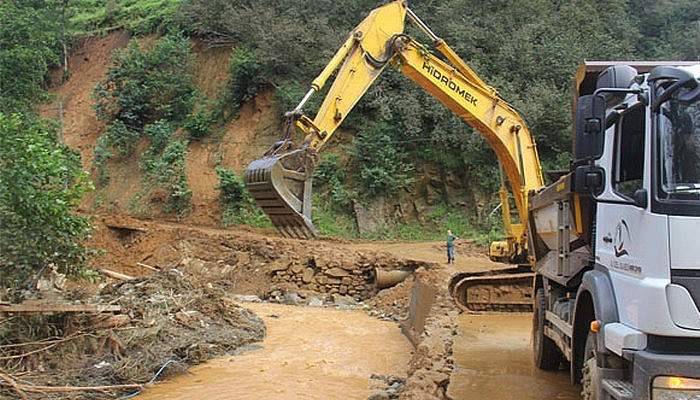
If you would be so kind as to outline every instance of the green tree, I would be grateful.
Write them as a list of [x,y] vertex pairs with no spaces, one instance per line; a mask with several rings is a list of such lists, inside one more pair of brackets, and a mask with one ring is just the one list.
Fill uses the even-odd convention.
[[381,122],[368,125],[353,142],[353,146],[350,151],[357,166],[358,176],[356,177],[359,192],[369,197],[391,194],[396,191],[408,187],[412,182],[412,172],[413,166],[406,161],[407,157],[400,147],[396,146],[392,137],[392,128],[388,123]]
[[24,284],[32,274],[54,264],[61,272],[73,273],[80,269],[85,261],[86,253],[80,242],[90,232],[87,218],[74,214],[74,210],[83,195],[91,186],[87,175],[81,168],[79,156],[56,141],[56,128],[46,121],[42,121],[26,115],[18,114],[9,115],[0,113],[0,284],[7,287],[16,287]]
[[43,1],[30,1],[8,0],[0,2],[0,110],[6,113],[30,109],[36,102],[46,98],[44,87],[49,68],[60,63],[60,36],[59,14],[57,8]]

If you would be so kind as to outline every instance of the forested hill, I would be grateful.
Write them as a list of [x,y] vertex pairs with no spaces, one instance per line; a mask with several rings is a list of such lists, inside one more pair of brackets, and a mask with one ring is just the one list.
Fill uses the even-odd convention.
[[[61,149],[63,155],[42,171],[64,183],[56,188],[63,207],[51,215],[60,215],[89,185],[77,169],[74,155],[59,143],[46,142],[58,127],[35,118],[40,105],[49,100],[48,87],[85,79],[64,64],[87,39],[119,34],[127,35],[127,49],[114,52],[109,70],[93,90],[95,125],[101,136],[84,155],[89,153],[91,180],[96,188],[91,206],[99,208],[111,202],[110,193],[125,191],[112,185],[129,176],[113,176],[121,171],[140,173],[150,189],[130,194],[135,215],[144,212],[141,201],[163,200],[163,212],[181,217],[192,211],[192,177],[188,177],[186,156],[195,144],[227,139],[221,132],[241,115],[242,106],[261,98],[272,106],[271,131],[278,129],[282,112],[293,107],[351,29],[379,2],[370,0],[5,0],[0,2],[0,110],[3,116],[0,165],[7,177],[0,179],[0,191],[17,195],[0,197],[0,215],[18,229],[26,222],[17,213],[36,214],[36,210],[15,207],[23,196],[47,195],[39,182],[32,193],[16,186],[25,164],[7,162],[23,143],[22,132],[43,132],[36,145]],[[700,60],[700,2],[693,0],[661,1],[650,0],[570,1],[541,0],[497,1],[463,0],[415,0],[409,6],[442,37],[488,82],[523,113],[536,137],[545,169],[556,169],[569,163],[572,77],[577,65],[584,60],[666,59]],[[318,223],[332,233],[344,220],[353,220],[359,204],[372,204],[378,199],[408,198],[415,214],[432,216],[427,221],[468,213],[472,225],[486,224],[484,215],[497,203],[498,172],[494,156],[483,140],[449,111],[393,69],[388,69],[349,116],[331,151],[325,153],[316,175]],[[194,72],[207,56],[197,47],[226,52],[225,79],[204,86],[220,85],[215,95],[207,92]],[[223,208],[247,201],[236,172],[222,164],[215,169]],[[228,222],[258,223],[261,216],[251,209],[246,215],[229,216]],[[407,214],[401,201],[381,206],[401,215]],[[430,40],[411,27],[408,32],[426,45]],[[63,223],[56,226],[75,226],[76,235],[83,233],[82,225]],[[320,94],[306,108],[310,110],[320,103]],[[74,188],[76,192],[62,193],[59,188]],[[343,235],[355,230],[350,222]],[[468,223],[460,216],[452,224]],[[430,198],[419,205],[416,199]]]

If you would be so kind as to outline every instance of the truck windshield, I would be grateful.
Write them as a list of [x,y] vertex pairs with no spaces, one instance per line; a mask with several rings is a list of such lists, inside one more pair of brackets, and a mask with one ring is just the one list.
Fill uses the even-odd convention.
[[692,103],[682,103],[676,100],[669,100],[662,105],[659,115],[660,169],[661,173],[659,198],[673,200],[693,200],[700,199],[700,100]]

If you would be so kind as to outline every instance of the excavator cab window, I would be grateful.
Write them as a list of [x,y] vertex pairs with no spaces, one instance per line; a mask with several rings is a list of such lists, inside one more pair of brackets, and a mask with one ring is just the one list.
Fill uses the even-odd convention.
[[632,198],[636,191],[643,188],[643,184],[645,137],[646,108],[640,105],[627,109],[618,122],[616,131],[615,158],[615,166],[613,174],[613,186],[614,190],[625,197]]

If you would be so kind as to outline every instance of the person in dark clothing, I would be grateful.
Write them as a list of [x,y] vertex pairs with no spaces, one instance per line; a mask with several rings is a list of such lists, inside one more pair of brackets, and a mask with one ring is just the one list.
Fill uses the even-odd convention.
[[447,230],[447,256],[448,260],[447,263],[450,264],[454,264],[455,256],[455,241],[460,239],[458,237],[453,234],[451,230]]

